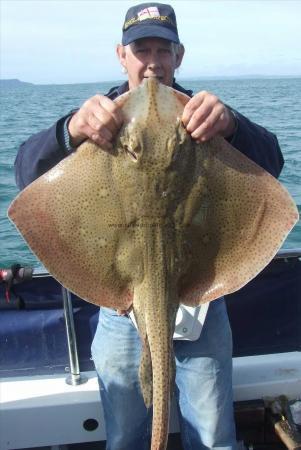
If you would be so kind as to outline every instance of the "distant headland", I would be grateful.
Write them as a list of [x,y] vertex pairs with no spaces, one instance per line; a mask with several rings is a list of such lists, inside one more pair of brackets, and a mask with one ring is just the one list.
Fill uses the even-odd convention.
[[27,85],[29,86],[34,84],[33,83],[25,82],[18,79],[0,79],[0,86],[5,87],[15,87]]

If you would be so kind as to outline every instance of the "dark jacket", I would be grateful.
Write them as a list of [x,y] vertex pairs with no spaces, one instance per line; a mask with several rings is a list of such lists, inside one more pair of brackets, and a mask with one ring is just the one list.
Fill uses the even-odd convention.
[[[64,126],[66,119],[72,114],[70,113],[60,119],[51,127],[32,136],[20,146],[15,162],[15,173],[17,186],[22,189],[44,173],[53,167],[70,153],[66,148],[64,141]],[[278,177],[283,166],[283,159],[276,136],[262,127],[252,122],[238,112],[234,111],[237,121],[236,131],[229,141],[236,148],[269,172],[276,177]],[[112,100],[128,90],[128,82],[122,85],[111,89],[107,95]],[[178,90],[185,93],[191,97],[193,91],[187,91],[174,82],[173,87]]]

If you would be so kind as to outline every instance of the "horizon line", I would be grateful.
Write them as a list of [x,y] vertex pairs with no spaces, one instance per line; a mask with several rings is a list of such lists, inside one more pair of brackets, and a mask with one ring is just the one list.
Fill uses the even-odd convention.
[[[183,81],[211,80],[217,79],[221,80],[226,79],[260,79],[264,78],[275,79],[296,79],[301,78],[301,74],[262,74],[247,74],[225,75],[206,75],[183,77],[174,77],[178,80]],[[13,81],[26,84],[26,83],[38,86],[43,85],[62,85],[85,84],[109,83],[120,82],[124,82],[128,80],[122,79],[101,80],[91,81],[71,81],[67,82],[62,81],[50,82],[47,81],[43,82],[39,82],[25,81],[18,78],[0,78],[0,82]]]

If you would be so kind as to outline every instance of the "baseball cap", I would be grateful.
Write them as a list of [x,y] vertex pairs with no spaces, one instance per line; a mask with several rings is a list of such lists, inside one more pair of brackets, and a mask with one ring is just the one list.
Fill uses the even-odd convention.
[[143,4],[136,5],[132,7],[127,11],[123,27],[122,44],[127,45],[136,40],[149,37],[156,37],[165,39],[176,43],[180,43],[178,33],[175,13],[172,7],[168,4],[154,3],[141,3]]

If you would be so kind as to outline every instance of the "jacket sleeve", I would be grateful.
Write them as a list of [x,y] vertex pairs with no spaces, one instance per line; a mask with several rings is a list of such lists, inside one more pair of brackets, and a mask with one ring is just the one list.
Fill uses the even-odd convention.
[[275,177],[279,176],[284,163],[284,161],[278,142],[277,138],[275,135],[264,128],[251,121],[236,111],[232,110],[234,112],[237,122],[236,130],[230,141],[233,146],[270,173]]
[[42,131],[32,136],[20,146],[15,162],[15,173],[16,183],[19,189],[23,189],[37,178],[49,170],[69,154],[65,147],[61,136],[64,122],[71,115],[69,114],[61,119],[48,129]]

